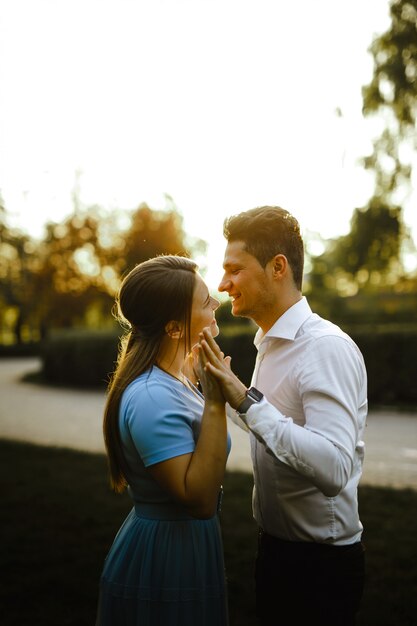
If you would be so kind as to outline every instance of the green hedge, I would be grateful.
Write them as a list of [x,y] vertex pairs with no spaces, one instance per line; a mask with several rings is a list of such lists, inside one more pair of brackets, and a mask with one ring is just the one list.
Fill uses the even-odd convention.
[[[79,387],[105,387],[114,368],[117,357],[118,341],[122,331],[100,331],[67,330],[53,333],[44,343],[41,349],[42,367],[42,375],[46,382],[61,385],[71,385]],[[219,343],[225,354],[231,355],[234,371],[245,383],[249,384],[256,354],[253,344],[253,330],[245,328],[242,332],[236,334],[236,329],[232,328],[230,332],[219,337]]]
[[116,331],[97,331],[69,330],[54,333],[44,342],[41,349],[42,367],[42,376],[46,381],[54,384],[81,387],[106,387],[111,373],[114,368],[117,357],[118,335]]
[[369,328],[358,330],[351,330],[350,334],[362,351],[367,369],[368,377],[368,396],[370,404],[417,406],[417,329],[382,329]]
[[15,358],[26,357],[39,356],[40,352],[40,342],[26,342],[28,343],[12,344],[0,345],[0,358],[4,358],[17,357]]
[[248,386],[250,385],[252,374],[254,368],[256,356],[256,349],[253,343],[254,333],[254,328],[243,326],[239,329],[230,328],[222,330],[217,339],[220,347],[224,354],[232,357],[231,366],[236,375]]
[[[368,396],[371,404],[417,406],[417,330],[378,330],[370,328],[348,331],[363,353],[368,373]],[[104,332],[68,331],[51,336],[42,348],[43,375],[47,382],[85,387],[105,387],[112,371],[117,357],[118,332]],[[230,326],[223,328],[218,338],[219,345],[224,352],[232,357],[232,369],[249,386],[256,356],[256,350],[253,344],[254,328],[249,326],[236,327]]]

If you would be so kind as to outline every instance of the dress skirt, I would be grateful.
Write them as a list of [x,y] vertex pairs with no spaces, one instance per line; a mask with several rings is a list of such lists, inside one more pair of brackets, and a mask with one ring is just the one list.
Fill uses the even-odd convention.
[[224,626],[228,625],[226,586],[221,533],[217,515],[206,520],[192,518],[171,504],[145,505],[141,504],[134,507],[120,529],[106,558],[101,578],[96,626]]

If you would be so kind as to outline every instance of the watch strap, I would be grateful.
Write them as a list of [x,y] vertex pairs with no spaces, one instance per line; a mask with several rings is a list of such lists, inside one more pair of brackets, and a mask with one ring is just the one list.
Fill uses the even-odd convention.
[[252,387],[246,391],[246,397],[236,410],[239,414],[243,414],[247,412],[250,407],[254,404],[260,402],[263,398],[263,394],[258,390],[254,387]]
[[256,403],[256,400],[255,400],[249,396],[246,396],[246,397],[236,410],[239,414],[245,414],[247,411],[252,405]]

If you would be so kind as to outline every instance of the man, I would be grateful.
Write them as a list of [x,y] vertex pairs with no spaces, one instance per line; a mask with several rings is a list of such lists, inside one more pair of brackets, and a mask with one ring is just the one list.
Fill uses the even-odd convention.
[[251,318],[258,326],[255,342],[258,352],[250,390],[231,371],[229,358],[224,359],[217,345],[205,329],[201,343],[208,366],[217,377],[226,399],[250,432],[254,479],[253,512],[259,527],[259,546],[256,564],[256,592],[258,616],[261,626],[317,624],[321,626],[353,626],[362,594],[364,574],[364,549],[361,541],[362,527],[358,514],[357,487],[361,476],[364,453],[363,435],[367,412],[367,389],[366,372],[362,356],[357,346],[340,328],[314,314],[302,292],[304,250],[298,222],[290,213],[278,207],[260,207],[225,220],[224,231],[227,242],[224,260],[224,275],[218,289],[232,297],[232,315]]

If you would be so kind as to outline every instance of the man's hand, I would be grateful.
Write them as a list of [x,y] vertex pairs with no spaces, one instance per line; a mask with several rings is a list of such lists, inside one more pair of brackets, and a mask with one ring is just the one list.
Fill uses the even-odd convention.
[[196,369],[206,403],[209,402],[216,404],[223,404],[223,409],[226,402],[220,382],[214,374],[206,367],[207,363],[207,357],[200,344],[197,344],[194,350],[198,356],[197,367]]
[[235,409],[239,407],[246,397],[247,388],[231,370],[231,356],[224,356],[218,345],[212,336],[209,328],[207,326],[200,335],[200,349],[204,352],[205,361],[204,368],[216,378],[223,392],[224,397],[231,407]]

